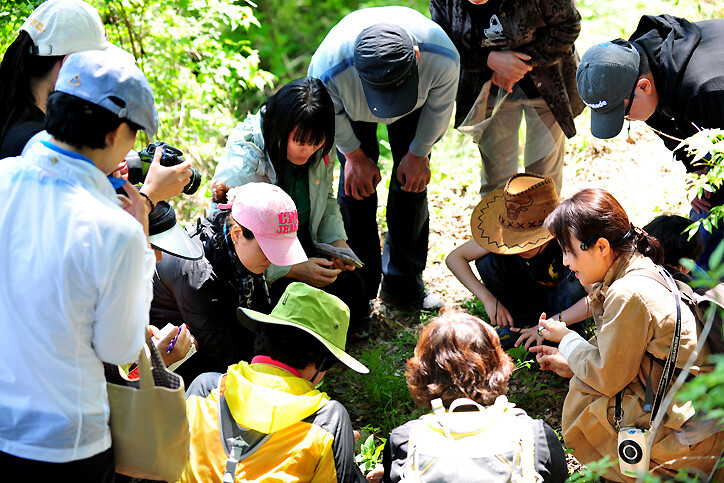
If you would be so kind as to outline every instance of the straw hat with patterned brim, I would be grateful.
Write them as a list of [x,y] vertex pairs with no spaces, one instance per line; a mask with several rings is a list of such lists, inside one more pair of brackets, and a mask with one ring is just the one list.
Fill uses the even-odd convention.
[[558,196],[552,179],[530,173],[519,173],[510,177],[503,190],[495,190],[484,197],[474,210],[471,219],[471,231],[476,242],[483,248],[493,253],[502,254],[517,254],[537,248],[553,238],[552,234],[542,226],[548,214],[558,205]]

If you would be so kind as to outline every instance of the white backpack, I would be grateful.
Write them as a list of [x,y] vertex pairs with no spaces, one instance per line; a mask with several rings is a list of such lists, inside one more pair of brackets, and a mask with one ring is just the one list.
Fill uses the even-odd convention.
[[[417,424],[413,425],[408,442],[408,455],[402,473],[401,481],[409,483],[414,482],[484,482],[488,483],[507,482],[520,482],[541,483],[543,478],[535,471],[535,437],[533,427],[534,421],[523,410],[508,402],[506,396],[499,396],[493,405],[486,408],[471,400],[463,398],[455,400],[446,412],[441,399],[432,400],[433,414],[422,416]],[[474,407],[473,411],[454,411],[463,406]]]

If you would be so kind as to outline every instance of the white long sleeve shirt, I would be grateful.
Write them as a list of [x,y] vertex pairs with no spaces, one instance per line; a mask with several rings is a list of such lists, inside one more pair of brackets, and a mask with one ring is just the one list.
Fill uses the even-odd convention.
[[25,156],[0,160],[0,450],[18,457],[58,463],[87,458],[106,450],[111,446],[108,403],[102,361],[118,364],[128,363],[138,358],[148,321],[155,261],[140,223],[122,209],[109,180],[89,159],[45,142],[34,145]]
[[367,27],[380,23],[391,23],[401,26],[416,38],[420,52],[418,64],[418,100],[412,111],[422,108],[415,136],[408,151],[417,156],[428,156],[433,146],[443,135],[448,127],[456,96],[459,76],[459,56],[455,46],[441,27],[420,13],[407,7],[391,6],[357,10],[344,17],[326,36],[311,59],[308,75],[320,78],[325,85],[333,101],[335,109],[335,139],[337,148],[343,153],[350,153],[361,146],[353,131],[351,121],[375,122],[389,125],[402,117],[388,118],[378,118],[369,109],[359,75],[353,63],[354,45],[357,36]]

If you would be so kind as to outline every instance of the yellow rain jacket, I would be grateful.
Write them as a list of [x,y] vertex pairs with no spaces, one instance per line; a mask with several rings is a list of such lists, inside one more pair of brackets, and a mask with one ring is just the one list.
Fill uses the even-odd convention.
[[239,462],[236,469],[235,481],[298,482],[364,482],[364,478],[354,461],[354,437],[348,414],[342,405],[315,389],[309,381],[297,377],[278,367],[265,364],[249,364],[243,361],[229,368],[224,383],[207,397],[191,396],[187,399],[187,409],[192,435],[190,459],[179,482],[222,482],[228,455],[232,454],[234,439]]

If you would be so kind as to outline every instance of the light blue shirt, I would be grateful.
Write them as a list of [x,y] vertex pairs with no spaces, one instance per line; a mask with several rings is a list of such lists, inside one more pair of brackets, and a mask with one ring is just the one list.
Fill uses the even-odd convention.
[[403,117],[387,118],[378,118],[369,109],[358,73],[353,64],[354,42],[361,31],[372,25],[385,22],[393,23],[404,28],[417,40],[420,51],[418,66],[418,100],[413,110],[422,109],[415,136],[408,151],[417,156],[428,156],[435,142],[440,139],[448,128],[456,95],[459,76],[459,55],[452,42],[437,24],[420,13],[407,7],[391,6],[358,10],[344,17],[336,26],[332,28],[311,59],[308,75],[322,79],[333,101],[335,108],[335,139],[337,148],[343,153],[350,153],[361,146],[352,129],[350,121],[358,121],[390,124]]

